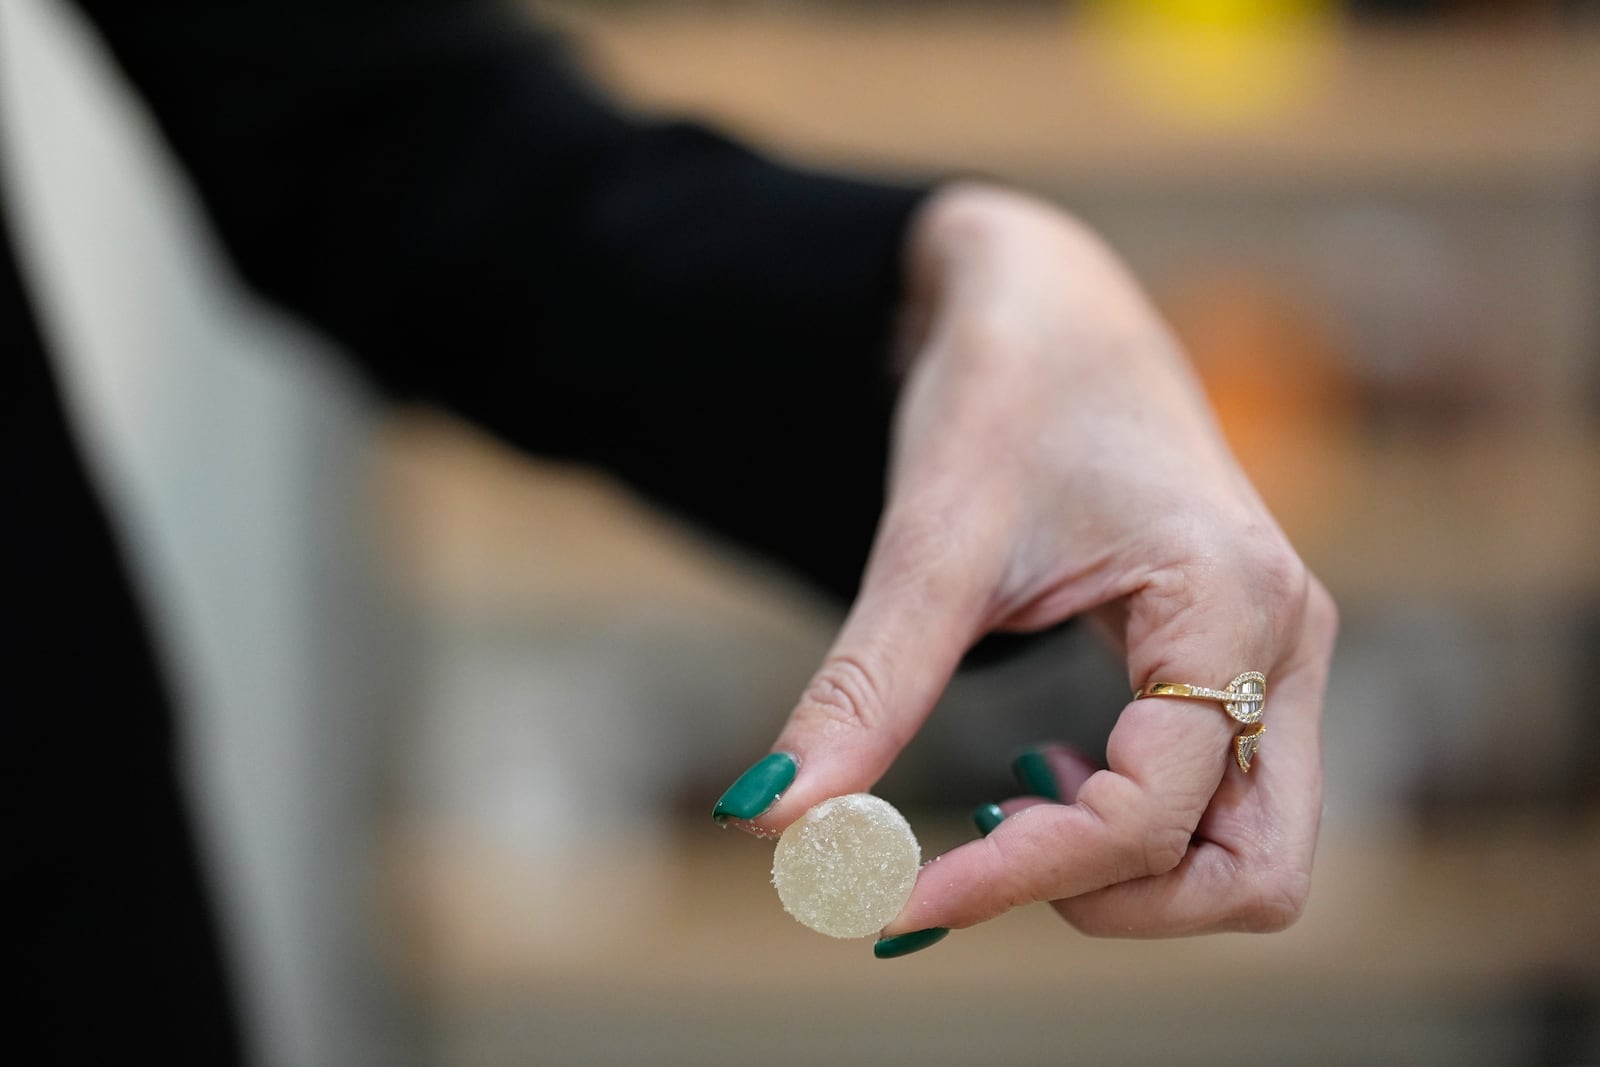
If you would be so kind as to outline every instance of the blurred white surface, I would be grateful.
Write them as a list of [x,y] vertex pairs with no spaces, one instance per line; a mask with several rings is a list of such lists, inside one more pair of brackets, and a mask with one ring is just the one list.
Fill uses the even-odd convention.
[[68,6],[39,0],[0,0],[0,79],[4,108],[4,176],[16,237],[79,431],[136,569],[187,727],[192,789],[220,896],[253,1043],[263,1063],[299,1066],[396,1062],[365,948],[360,910],[370,833],[377,702],[365,667],[375,656],[369,577],[356,548],[362,513],[361,445],[370,429],[367,405],[321,358],[320,344],[254,305],[236,284],[173,161],[92,33]]

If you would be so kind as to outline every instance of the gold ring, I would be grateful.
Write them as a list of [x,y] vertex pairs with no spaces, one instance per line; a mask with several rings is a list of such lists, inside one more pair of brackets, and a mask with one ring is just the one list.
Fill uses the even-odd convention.
[[1248,772],[1266,728],[1262,720],[1265,702],[1266,678],[1261,672],[1248,671],[1237,676],[1222,690],[1182,683],[1153,682],[1139,689],[1134,695],[1135,699],[1157,697],[1201,700],[1221,703],[1224,711],[1244,728],[1235,738],[1235,758],[1242,771]]

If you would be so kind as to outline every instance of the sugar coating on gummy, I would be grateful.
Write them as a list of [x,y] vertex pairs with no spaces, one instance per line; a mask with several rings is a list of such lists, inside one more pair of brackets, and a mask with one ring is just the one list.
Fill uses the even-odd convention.
[[900,912],[911,895],[920,863],[920,847],[906,819],[891,804],[871,794],[859,793],[832,798],[814,806],[783,832],[775,850],[772,877],[785,910],[805,926],[832,937],[853,938],[874,935]]

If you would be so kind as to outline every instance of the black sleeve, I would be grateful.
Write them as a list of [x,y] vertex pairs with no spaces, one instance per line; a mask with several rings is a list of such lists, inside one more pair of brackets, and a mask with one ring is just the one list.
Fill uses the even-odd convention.
[[599,464],[691,519],[786,562],[841,594],[853,590],[881,502],[890,393],[883,356],[898,294],[904,228],[923,191],[826,176],[771,162],[697,126],[644,120],[610,108],[573,73],[558,47],[510,8],[444,0],[233,2],[229,0],[81,0],[191,175],[240,272],[260,292],[324,328],[391,394],[445,405],[526,450]]

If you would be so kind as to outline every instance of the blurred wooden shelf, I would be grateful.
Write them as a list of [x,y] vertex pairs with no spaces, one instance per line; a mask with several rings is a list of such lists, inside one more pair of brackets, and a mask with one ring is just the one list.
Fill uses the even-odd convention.
[[[808,932],[784,915],[767,881],[771,846],[730,834],[688,833],[631,859],[625,842],[596,840],[590,850],[517,862],[474,851],[448,838],[409,836],[392,856],[409,962],[450,1063],[634,1062],[731,1063],[764,1046],[763,1063],[1311,1062],[1530,1063],[1542,1011],[1571,1002],[1580,1012],[1600,1010],[1600,915],[1592,888],[1600,882],[1600,812],[1586,819],[1503,822],[1430,838],[1372,831],[1324,840],[1311,908],[1290,932],[1267,937],[1227,936],[1160,942],[1095,941],[1073,934],[1042,906],[1019,911],[901,962],[874,961],[866,942],[834,942]],[[930,843],[959,841],[963,828],[922,829]]]
[[1593,20],[1568,27],[1406,30],[1334,23],[1317,47],[1310,83],[1285,106],[1248,125],[1185,123],[1142,107],[1106,75],[1106,61],[1083,26],[1050,7],[850,10],[802,5],[548,5],[541,5],[577,36],[599,74],[625,96],[649,107],[704,115],[791,153],[828,160],[896,166],[939,173],[970,171],[1041,183],[1070,173],[1078,183],[1252,186],[1420,180],[1477,183],[1596,177],[1600,156],[1600,29]]
[[1594,430],[1529,428],[1395,441],[1349,440],[1339,452],[1296,465],[1291,441],[1270,461],[1281,465],[1269,472],[1251,471],[1299,549],[1348,610],[1421,601],[1491,611],[1538,609],[1581,610],[1600,596],[1600,433]]

